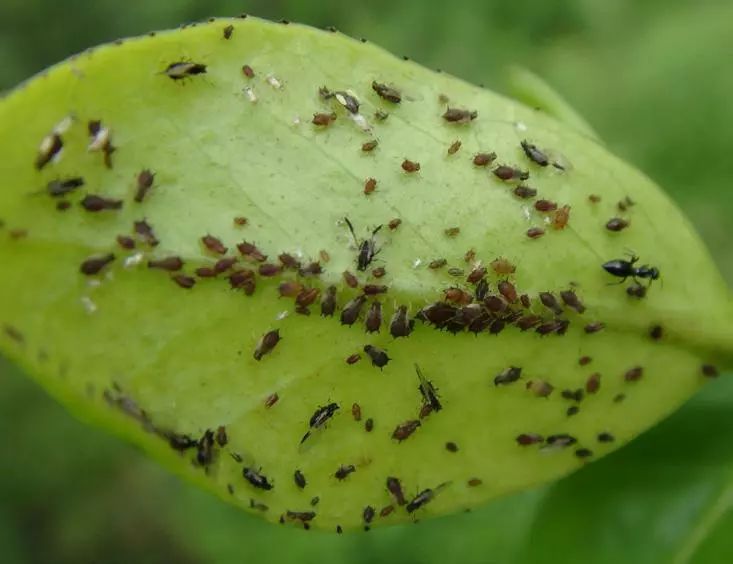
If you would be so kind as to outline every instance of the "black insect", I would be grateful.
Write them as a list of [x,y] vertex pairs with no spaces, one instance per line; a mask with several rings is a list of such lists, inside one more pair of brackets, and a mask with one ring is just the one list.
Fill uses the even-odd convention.
[[635,264],[640,258],[632,254],[630,260],[616,259],[606,262],[602,266],[609,274],[622,279],[620,283],[624,283],[626,279],[630,277],[637,281],[636,278],[648,279],[650,284],[653,281],[658,279],[660,275],[658,268],[648,265],[635,266]]
[[174,80],[179,80],[196,75],[207,73],[207,66],[204,64],[189,62],[173,62],[162,72],[170,78]]
[[422,395],[424,403],[429,406],[434,411],[439,411],[442,409],[442,405],[438,397],[436,389],[430,381],[425,378],[419,366],[415,363],[415,368],[419,381],[419,385],[418,389]]
[[208,429],[202,436],[197,445],[196,462],[202,466],[207,466],[213,459],[214,432]]
[[407,307],[403,305],[398,307],[391,320],[390,325],[390,333],[394,338],[405,337],[409,336],[413,329],[414,324],[414,320],[409,319],[407,311]]
[[381,327],[382,319],[382,314],[381,303],[375,300],[371,305],[370,309],[366,316],[365,321],[365,328],[367,333],[379,332]]
[[306,479],[302,472],[300,470],[296,469],[294,473],[294,479],[295,483],[300,489],[304,489],[306,487],[307,483]]
[[360,242],[356,236],[353,226],[348,218],[345,217],[344,219],[351,233],[355,243],[359,250],[357,258],[357,270],[362,271],[366,270],[380,250],[376,246],[374,237],[382,227],[382,225],[377,226],[371,233],[371,237]]
[[400,481],[397,477],[387,477],[386,484],[387,490],[391,493],[398,505],[404,505],[406,502]]
[[392,438],[400,442],[404,441],[412,435],[421,425],[420,420],[409,420],[402,423],[398,424],[394,431],[393,430]]
[[327,288],[322,297],[321,304],[321,316],[328,317],[332,316],[334,314],[336,307],[336,286],[331,285]]
[[356,471],[355,465],[341,465],[334,474],[334,477],[341,481],[345,479],[352,473]]
[[494,379],[494,383],[496,386],[501,385],[508,384],[516,381],[521,377],[522,368],[510,366],[497,375]]
[[419,492],[406,506],[407,513],[412,513],[433,500],[438,491],[447,485],[447,483],[442,483],[434,489],[429,488]]
[[273,330],[264,334],[259,340],[254,352],[253,356],[256,360],[260,361],[264,355],[272,351],[281,339],[279,334],[279,330]]
[[65,195],[84,185],[84,180],[80,177],[72,177],[64,179],[58,179],[50,181],[46,186],[46,190],[49,195],[53,197],[60,197]]
[[536,145],[532,144],[525,140],[521,142],[521,146],[525,154],[530,160],[543,167],[546,167],[549,163],[549,159],[546,154],[536,147]]
[[304,524],[309,521],[316,517],[316,513],[312,511],[303,512],[301,511],[293,511],[287,510],[286,513],[287,518],[291,520],[297,520],[303,522]]
[[301,440],[301,444],[309,437],[312,430],[319,428],[325,425],[327,421],[331,419],[335,413],[340,407],[335,401],[324,406],[319,407],[310,418],[309,423],[310,430],[305,434]]
[[381,369],[388,364],[391,359],[388,356],[385,350],[377,348],[372,345],[365,345],[363,349],[365,353],[367,353],[372,361],[372,365],[377,367]]
[[267,477],[260,473],[259,471],[249,467],[243,467],[243,477],[251,484],[255,487],[261,489],[266,490],[270,490],[273,488],[273,484],[269,481]]
[[350,326],[354,324],[358,318],[363,306],[366,301],[366,297],[364,295],[360,295],[346,303],[342,310],[340,318],[341,324]]
[[[362,516],[364,521],[367,525],[371,523],[375,515],[375,509],[371,506],[366,506],[363,511]],[[366,530],[370,529],[367,527],[365,527],[365,531]]]
[[96,275],[107,265],[115,259],[115,255],[110,252],[109,254],[91,257],[82,262],[80,269],[80,273],[87,275]]

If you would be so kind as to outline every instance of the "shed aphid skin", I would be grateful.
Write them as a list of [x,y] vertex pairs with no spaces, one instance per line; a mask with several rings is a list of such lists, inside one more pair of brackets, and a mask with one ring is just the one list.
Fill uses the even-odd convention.
[[628,220],[618,217],[614,217],[607,221],[605,226],[607,230],[614,232],[619,232],[627,228],[631,224]]
[[388,492],[392,495],[396,503],[401,506],[407,503],[404,495],[400,480],[395,477],[387,477],[386,482],[386,488]]
[[310,435],[313,430],[323,427],[334,415],[340,408],[338,404],[333,402],[323,406],[319,406],[309,420],[309,431],[305,433],[299,444],[303,444]]
[[454,108],[447,108],[442,117],[446,122],[460,124],[466,124],[476,119],[478,115],[478,112],[464,109]]
[[515,382],[519,379],[521,375],[522,369],[518,367],[510,366],[495,376],[494,381],[494,385],[496,386],[509,384]]
[[449,155],[453,155],[458,152],[458,151],[461,147],[462,143],[460,140],[456,140],[451,144],[447,150],[447,154]]
[[455,226],[457,227],[452,227],[444,229],[444,234],[448,237],[453,238],[460,234],[460,227]]
[[405,158],[401,165],[402,170],[408,173],[415,173],[420,171],[421,167],[420,163],[409,159]]
[[268,409],[272,407],[277,403],[279,399],[279,396],[277,392],[269,394],[265,399],[264,404],[264,408]]
[[408,420],[397,425],[392,434],[392,438],[400,442],[404,441],[408,438],[421,426],[421,422],[418,420]]
[[344,216],[344,219],[349,229],[353,239],[358,249],[357,262],[357,270],[362,271],[366,271],[369,266],[379,252],[381,250],[376,247],[375,236],[384,225],[379,224],[372,232],[370,238],[359,241],[355,233],[353,226],[348,218]]
[[391,360],[386,351],[382,349],[376,347],[372,345],[365,345],[363,349],[364,351],[370,358],[373,366],[380,368],[380,370],[386,366],[389,362]]
[[81,200],[80,204],[86,211],[93,212],[97,212],[109,210],[117,210],[121,209],[123,204],[122,200],[108,198],[97,195],[89,194]]
[[182,61],[169,64],[167,68],[162,72],[170,78],[175,81],[206,73],[207,71],[207,65],[199,63]]
[[81,177],[70,177],[63,179],[56,179],[49,182],[46,187],[47,194],[52,197],[63,197],[74,191],[78,188],[84,185],[84,179]]
[[350,326],[354,324],[358,319],[362,309],[367,299],[365,295],[359,295],[354,298],[345,304],[341,312],[340,320],[341,324]]
[[260,361],[262,357],[272,351],[281,339],[278,328],[267,332],[260,338],[253,354],[254,360]]
[[650,265],[634,266],[640,258],[634,255],[629,260],[615,259],[602,264],[602,268],[612,275],[621,279],[620,283],[625,282],[627,278],[631,277],[634,281],[638,283],[637,278],[648,279],[650,285],[652,281],[657,280],[660,275],[659,269]]
[[271,490],[274,486],[265,475],[261,474],[260,471],[250,467],[243,467],[242,472],[243,476],[250,484],[256,488],[264,490]]
[[543,380],[534,379],[527,382],[526,389],[535,395],[535,396],[545,398],[550,396],[554,390],[554,387],[550,383]]
[[402,98],[400,92],[396,89],[385,84],[373,81],[371,86],[374,91],[381,98],[392,103],[396,104],[400,103]]
[[429,405],[432,411],[439,411],[442,409],[442,405],[437,394],[437,389],[433,386],[432,382],[426,379],[417,363],[414,365],[419,382],[418,389],[422,397],[424,404]]
[[360,103],[356,96],[352,93],[344,91],[338,91],[333,93],[333,96],[341,106],[345,108],[350,114],[358,114],[360,106]]
[[159,241],[155,235],[154,231],[152,226],[144,219],[139,221],[134,221],[133,226],[134,232],[138,235],[142,242],[154,247],[158,245]]
[[548,156],[534,145],[525,140],[520,143],[521,147],[528,159],[542,167],[546,167],[550,163]]
[[342,481],[346,479],[349,475],[356,471],[356,466],[349,464],[351,465],[342,465],[338,468],[334,474],[334,476],[337,480]]
[[360,405],[357,403],[353,403],[352,406],[351,410],[353,419],[358,422],[361,421],[362,415],[362,411]]
[[144,200],[148,192],[151,188],[153,184],[155,176],[155,173],[148,169],[142,169],[137,176],[137,189],[134,198],[134,202],[140,203]]
[[377,184],[377,180],[373,178],[370,177],[365,181],[363,191],[365,195],[367,195],[371,194],[376,190]]

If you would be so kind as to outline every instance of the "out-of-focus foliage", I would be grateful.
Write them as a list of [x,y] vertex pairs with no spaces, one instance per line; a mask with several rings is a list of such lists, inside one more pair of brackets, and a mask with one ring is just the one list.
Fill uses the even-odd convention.
[[[668,562],[694,555],[694,562],[719,562],[731,553],[733,454],[731,447],[733,387],[721,379],[672,418],[620,452],[556,485],[499,501],[480,511],[406,527],[344,537],[302,534],[264,524],[182,484],[130,448],[76,422],[9,367],[0,364],[0,423],[7,439],[0,463],[0,553],[4,562],[259,562],[446,562]],[[285,18],[319,26],[334,25],[346,33],[366,37],[384,47],[478,83],[497,84],[507,63],[521,63],[546,78],[580,111],[613,151],[645,170],[671,194],[702,233],[728,280],[733,280],[733,194],[727,187],[733,177],[732,106],[727,99],[733,88],[731,28],[733,4],[725,0],[634,1],[572,0],[551,3],[532,0],[452,2],[304,2],[295,0],[250,2],[175,0],[152,2],[5,0],[0,6],[0,89],[8,88],[48,65],[87,46],[212,15],[230,15],[245,11],[271,18]]]

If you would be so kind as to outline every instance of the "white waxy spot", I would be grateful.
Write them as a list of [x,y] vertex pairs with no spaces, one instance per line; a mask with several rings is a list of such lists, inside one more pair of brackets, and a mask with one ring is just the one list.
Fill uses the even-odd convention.
[[273,75],[268,75],[265,80],[271,86],[276,89],[280,89],[284,88],[282,83],[278,78]]
[[418,258],[416,258],[413,262],[412,267],[413,269],[417,269],[422,263],[422,259]]
[[367,132],[371,132],[371,126],[363,115],[359,113],[354,114],[350,114],[351,118],[362,131]]
[[143,258],[143,253],[138,252],[125,258],[123,265],[124,268],[130,268],[134,267],[138,265],[142,262]]
[[87,281],[87,286],[91,288],[96,288],[100,286],[101,286],[101,281],[97,279],[90,279],[88,280]]
[[276,320],[280,321],[281,320],[285,319],[289,314],[289,311],[285,310],[283,311],[282,311],[276,315]]
[[551,221],[550,217],[546,216],[545,216],[543,220],[545,224],[549,224],[548,225],[552,222]]
[[96,304],[87,296],[82,296],[80,301],[85,310],[88,314],[92,314],[96,312],[98,308]]
[[88,147],[88,151],[99,151],[104,149],[109,146],[110,140],[110,132],[109,128],[105,127],[101,127],[93,137]]
[[524,122],[518,121],[520,122],[515,122],[515,127],[518,131],[525,132],[526,132],[528,128]]
[[522,209],[523,214],[525,218],[527,221],[531,221],[531,212],[529,207],[527,206],[523,206]]
[[72,115],[68,115],[61,120],[53,129],[53,133],[60,135],[66,133],[71,126],[73,122],[74,118]]
[[293,125],[297,126],[301,124],[301,119],[299,116],[295,116],[293,120]]
[[247,87],[243,89],[243,91],[245,95],[251,103],[256,103],[257,101],[257,97],[252,87]]

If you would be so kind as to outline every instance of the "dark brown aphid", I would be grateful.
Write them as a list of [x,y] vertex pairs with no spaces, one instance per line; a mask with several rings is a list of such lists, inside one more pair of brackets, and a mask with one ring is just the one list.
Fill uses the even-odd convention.
[[325,291],[321,300],[321,316],[326,317],[330,317],[334,314],[336,307],[336,294],[337,290],[335,285],[331,285]]
[[484,300],[484,305],[490,312],[495,313],[500,313],[504,312],[507,308],[507,304],[500,297],[496,296],[487,296]]
[[378,301],[373,301],[365,318],[365,328],[367,333],[379,332],[381,327],[382,319],[382,312],[381,303]]
[[359,353],[355,353],[350,355],[350,356],[346,358],[346,362],[347,364],[352,365],[360,361],[361,360],[361,356]]
[[612,442],[616,439],[615,438],[611,433],[606,432],[602,432],[597,435],[597,441],[605,443]]
[[153,231],[152,226],[145,220],[135,221],[133,225],[135,233],[140,236],[143,241],[151,246],[156,246],[160,243]]
[[519,318],[515,323],[518,328],[522,331],[526,331],[534,327],[541,322],[541,317],[534,315],[528,315]]
[[489,329],[489,333],[493,335],[497,335],[505,328],[506,324],[505,320],[500,319],[496,319],[490,322]]
[[386,482],[386,487],[389,492],[394,498],[398,505],[405,505],[406,501],[404,495],[401,484],[399,479],[395,477],[387,477]]
[[266,277],[272,277],[277,275],[281,273],[281,266],[271,263],[263,263],[258,266],[258,272],[261,276]]
[[586,334],[592,334],[600,331],[605,328],[605,324],[601,322],[593,322],[585,325],[584,330]]
[[390,220],[388,224],[388,228],[391,230],[395,230],[401,225],[402,221],[402,220],[398,218],[393,218],[395,219]]
[[378,348],[372,345],[365,345],[363,349],[364,351],[370,358],[373,366],[375,366],[381,369],[386,366],[391,359],[388,356],[386,351]]
[[536,239],[541,237],[545,234],[545,230],[541,228],[537,227],[533,227],[528,229],[526,233],[527,237],[531,238],[532,239]]
[[394,506],[392,505],[387,505],[380,510],[380,517],[384,518],[385,517],[389,516],[394,510]]
[[257,488],[265,490],[270,490],[273,488],[273,484],[270,482],[266,476],[260,473],[260,471],[250,467],[244,467],[242,472],[245,479],[252,485]]
[[317,506],[320,500],[321,499],[317,496],[316,496],[312,498],[310,502],[310,505],[314,507]]
[[518,297],[516,289],[512,283],[506,280],[503,280],[498,283],[498,290],[505,300],[510,303],[514,303],[517,301]]
[[235,290],[243,290],[246,295],[252,295],[255,288],[254,271],[246,269],[248,270],[239,270],[232,273],[228,278],[230,287]]
[[118,244],[122,249],[131,250],[135,248],[135,240],[131,237],[123,235],[119,235],[115,238]]
[[325,127],[330,125],[334,121],[338,118],[335,112],[331,113],[317,113],[313,114],[312,123],[317,126]]
[[647,293],[647,287],[642,285],[638,283],[635,283],[626,288],[626,294],[630,297],[641,299],[645,297]]
[[519,185],[514,189],[513,193],[518,197],[522,199],[529,199],[534,198],[537,194],[537,190],[533,188],[523,185]]
[[478,116],[477,111],[471,111],[463,109],[453,108],[447,108],[442,117],[446,121],[450,123],[468,123],[473,120]]
[[452,453],[458,452],[458,447],[456,443],[451,441],[449,441],[445,443],[445,449]]
[[432,260],[428,265],[429,268],[435,270],[439,269],[443,267],[447,264],[447,260],[443,258]]
[[206,430],[200,439],[197,444],[196,462],[202,466],[206,466],[212,462],[214,454],[213,450],[214,440],[214,433],[210,430]]
[[532,392],[535,396],[540,397],[549,397],[552,393],[554,391],[554,387],[550,383],[543,380],[534,380],[534,379],[527,382],[526,389]]
[[399,424],[395,429],[392,434],[392,438],[397,440],[398,442],[402,442],[411,436],[421,425],[420,420],[409,420]]
[[228,442],[228,437],[227,432],[225,426],[218,426],[216,432],[215,438],[217,443],[220,447],[225,447]]
[[340,481],[345,479],[352,473],[356,471],[355,465],[341,465],[334,474],[334,477]]
[[181,270],[185,262],[178,256],[170,256],[161,259],[151,260],[148,261],[148,268],[156,268],[172,272]]
[[343,530],[341,526],[337,524],[336,529],[337,534],[342,534]]
[[370,141],[369,141],[362,144],[361,149],[364,152],[370,152],[374,150],[378,145],[378,141],[375,139]]
[[447,151],[447,155],[452,155],[456,153],[461,147],[462,143],[460,140],[455,140],[449,147]]
[[606,229],[614,232],[618,232],[623,230],[629,226],[629,222],[623,218],[615,217],[609,220],[606,224]]
[[540,435],[535,433],[525,433],[517,436],[516,441],[519,445],[523,446],[527,446],[543,442],[544,438]]
[[474,156],[472,161],[474,165],[479,167],[483,167],[487,166],[491,164],[496,160],[497,156],[493,151],[489,153],[478,153]]
[[170,78],[174,80],[180,80],[197,75],[207,73],[207,66],[204,64],[189,62],[173,62],[162,72]]
[[719,372],[716,366],[709,364],[705,364],[701,366],[701,371],[704,376],[710,378],[715,378],[719,376]]
[[535,328],[535,332],[542,336],[548,335],[554,333],[559,335],[563,335],[566,331],[569,324],[566,320],[556,319],[541,324]]
[[519,367],[510,366],[495,376],[494,381],[495,386],[504,385],[515,382],[520,378],[522,369]]
[[417,494],[411,501],[407,504],[406,509],[408,513],[412,513],[425,505],[434,499],[435,494],[437,490],[437,487],[435,491],[431,489],[426,489]]
[[230,25],[225,26],[223,29],[223,36],[225,40],[226,40],[230,39],[232,35],[234,30],[234,26],[230,24]]
[[413,329],[414,321],[409,319],[407,307],[403,305],[398,307],[393,316],[390,323],[390,333],[394,338],[405,337],[409,336]]
[[365,181],[363,190],[365,195],[368,195],[372,193],[376,190],[377,183],[376,179],[370,177]]
[[218,260],[215,264],[213,268],[216,273],[220,274],[225,272],[232,268],[237,261],[236,257],[228,257],[226,258],[222,258]]
[[570,210],[571,209],[569,205],[565,205],[560,208],[554,212],[551,224],[553,228],[557,230],[561,230],[565,228],[569,220]]
[[197,277],[203,278],[212,278],[217,276],[217,273],[214,268],[208,267],[199,267],[194,270]]
[[624,401],[626,397],[627,396],[623,393],[620,393],[615,396],[614,395],[613,402],[616,403],[620,403]]
[[201,242],[207,250],[213,253],[222,255],[226,253],[228,249],[221,241],[221,240],[213,236],[207,234],[201,238]]
[[628,382],[633,382],[637,381],[641,379],[643,375],[643,367],[637,366],[628,370],[624,375],[624,380]]
[[312,511],[303,512],[301,511],[294,511],[286,510],[286,517],[290,520],[296,520],[301,522],[305,525],[307,525],[307,522],[315,518],[316,517],[316,513]]
[[353,419],[358,422],[359,421],[361,421],[362,415],[361,406],[357,403],[353,403],[351,408],[352,414]]
[[141,203],[143,201],[154,182],[155,174],[148,169],[143,169],[137,176],[137,189],[134,198],[135,202]]
[[488,282],[484,277],[477,282],[475,289],[475,297],[477,301],[482,301],[486,298],[489,291],[489,286]]
[[320,262],[315,261],[309,263],[306,265],[301,267],[298,272],[302,276],[317,276],[323,273],[323,269]]
[[425,307],[417,314],[417,318],[430,323],[440,329],[445,328],[448,323],[456,318],[458,311],[456,307],[445,302],[436,302]]
[[46,190],[49,195],[53,197],[62,197],[72,192],[78,188],[84,185],[84,180],[80,177],[70,177],[65,179],[58,179],[50,181],[46,186]]
[[562,315],[562,309],[559,304],[557,300],[553,294],[549,292],[541,292],[539,295],[540,300],[543,305],[552,311],[557,315]]
[[467,278],[467,282],[471,284],[475,284],[482,280],[486,274],[487,270],[485,266],[478,265],[470,272]]
[[477,478],[472,478],[467,481],[467,485],[470,487],[475,487],[479,486],[483,483],[481,479]]
[[523,293],[520,297],[520,301],[523,307],[527,309],[531,308],[531,301],[528,295]]
[[595,204],[600,202],[601,200],[601,196],[594,194],[592,194],[588,196],[589,203],[590,202]]
[[236,245],[241,255],[259,262],[265,262],[267,258],[254,244],[244,241]]
[[424,404],[430,407],[432,411],[439,411],[442,409],[442,405],[437,394],[437,390],[430,381],[424,377],[421,370],[417,364],[414,364],[419,381],[418,389],[423,399]]
[[377,267],[372,270],[372,275],[376,278],[382,278],[386,273],[386,269],[383,267]]
[[372,89],[382,98],[390,102],[395,103],[401,103],[401,95],[399,91],[395,89],[384,84],[373,81],[372,84]]
[[301,263],[296,258],[291,255],[287,253],[281,253],[278,257],[278,259],[284,268],[287,268],[296,270],[301,267]]
[[405,158],[402,163],[401,166],[404,171],[408,173],[414,173],[419,171],[421,167],[419,162],[413,161],[409,159]]
[[344,218],[350,231],[355,243],[359,250],[357,258],[357,270],[361,271],[365,271],[379,252],[381,250],[376,247],[376,243],[374,237],[382,227],[382,225],[377,226],[372,232],[370,239],[365,239],[360,242],[356,237],[355,232],[351,223],[347,217]]
[[301,440],[301,444],[309,437],[312,430],[323,427],[334,415],[340,408],[337,403],[332,402],[324,406],[319,406],[309,420],[309,431],[305,434]]
[[385,285],[366,284],[363,288],[364,295],[368,296],[372,296],[388,292],[388,287]]
[[294,481],[298,488],[303,489],[306,487],[307,483],[306,479],[303,473],[298,469],[296,469],[294,473]]
[[111,199],[96,195],[90,195],[92,194],[86,196],[81,200],[80,205],[86,210],[90,212],[97,212],[107,210],[117,210],[121,209],[123,204],[122,200]]
[[628,208],[633,206],[636,203],[628,196],[627,195],[624,199],[617,202],[617,209],[622,212],[626,212]]
[[250,65],[246,64],[242,66],[242,71],[243,75],[247,78],[254,78],[255,74],[253,69]]
[[270,353],[275,347],[281,339],[278,329],[266,332],[259,340],[254,352],[253,356],[255,360],[260,361],[264,355]]
[[115,255],[111,253],[103,255],[91,257],[82,262],[80,269],[80,273],[87,275],[97,275],[105,266],[109,264],[115,259]]
[[534,206],[537,211],[544,212],[549,212],[553,211],[557,209],[557,204],[549,200],[541,199],[534,202]]
[[70,202],[66,200],[62,200],[57,202],[55,208],[59,211],[65,211],[71,208],[71,202]]
[[367,418],[365,422],[365,430],[366,432],[370,432],[372,431],[374,426],[374,422],[373,418]]
[[578,362],[580,366],[585,366],[591,363],[593,359],[589,356],[583,356],[581,357],[580,357]]
[[451,227],[445,229],[444,232],[445,235],[452,238],[457,236],[460,232],[460,227]]
[[523,181],[529,179],[529,172],[525,171],[506,165],[499,165],[492,171],[495,176],[500,179],[504,181],[511,181],[518,180]]
[[526,156],[532,161],[540,166],[545,167],[549,165],[549,159],[546,154],[539,149],[533,144],[531,144],[525,140],[521,142],[521,146]]
[[267,397],[264,402],[264,406],[268,409],[272,407],[277,403],[279,399],[279,395],[275,392],[267,396]]
[[[375,509],[371,506],[366,506],[363,511],[362,515],[364,523],[368,525],[371,523],[375,515]],[[369,530],[369,526],[365,526],[365,530]]]
[[582,303],[573,290],[567,290],[559,292],[564,303],[569,307],[582,314],[586,308]]
[[664,335],[664,330],[662,326],[660,325],[653,325],[649,330],[649,336],[654,340],[660,340]]
[[192,277],[187,275],[181,274],[175,274],[170,278],[180,287],[186,289],[191,289],[196,285],[196,280]]
[[580,408],[576,405],[572,406],[571,406],[566,409],[566,416],[570,417],[575,415],[579,412]]
[[63,147],[63,141],[60,134],[56,132],[53,132],[42,139],[35,162],[36,169],[40,170],[57,156],[61,151]]
[[575,455],[579,458],[585,458],[589,457],[593,455],[593,453],[590,449],[584,448],[580,448],[575,451]]
[[359,295],[346,303],[342,310],[340,318],[341,324],[351,326],[358,320],[362,308],[367,298],[363,295]]

